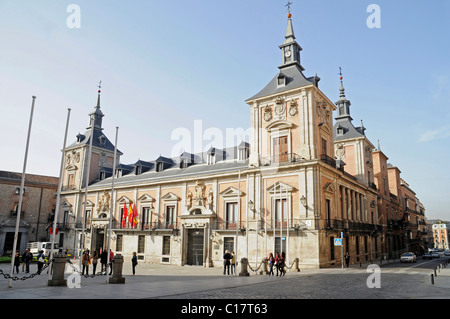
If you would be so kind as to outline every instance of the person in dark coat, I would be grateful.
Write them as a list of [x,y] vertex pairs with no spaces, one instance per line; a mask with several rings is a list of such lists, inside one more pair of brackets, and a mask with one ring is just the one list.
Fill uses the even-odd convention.
[[16,253],[14,259],[14,267],[16,268],[16,272],[17,274],[19,273],[20,259],[19,251],[16,251]]
[[134,277],[135,274],[135,268],[138,263],[137,258],[136,252],[133,252],[132,263],[132,273]]
[[107,258],[108,256],[106,250],[103,250],[100,256],[101,266],[101,272],[105,271],[105,275],[106,273]]
[[232,258],[232,257],[228,250],[226,250],[224,256],[223,255],[224,263],[224,274],[223,272],[224,276],[226,273],[226,271],[229,276],[230,274],[230,261]]
[[345,261],[347,268],[349,267],[350,260],[350,256],[348,252],[346,252],[345,257],[344,255]]

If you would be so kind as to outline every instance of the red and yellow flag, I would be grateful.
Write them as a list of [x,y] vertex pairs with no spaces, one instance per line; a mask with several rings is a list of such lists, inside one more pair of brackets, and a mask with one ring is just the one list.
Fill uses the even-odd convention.
[[126,225],[127,213],[126,203],[124,203],[123,213],[122,220],[122,228],[125,228]]

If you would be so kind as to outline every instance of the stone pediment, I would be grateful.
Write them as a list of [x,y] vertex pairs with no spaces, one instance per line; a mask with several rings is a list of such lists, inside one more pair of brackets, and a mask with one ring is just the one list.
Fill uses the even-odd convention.
[[246,195],[241,191],[239,192],[237,188],[233,187],[228,187],[228,188],[221,192],[220,195],[224,197],[236,197]]
[[288,129],[292,128],[294,124],[291,122],[284,120],[277,120],[279,121],[275,121],[269,124],[266,128],[269,132],[273,130],[279,130]]
[[126,196],[121,196],[117,201],[117,203],[122,204],[127,203],[127,204],[133,201]]
[[291,186],[282,182],[277,182],[271,186],[267,188],[267,192],[268,191],[273,194],[280,193],[291,192],[296,189],[293,189],[295,188]]
[[163,200],[168,201],[178,201],[179,199],[179,197],[174,194],[170,192],[168,193],[163,196],[162,197]]
[[142,203],[147,203],[154,202],[155,200],[154,198],[149,195],[145,194],[138,198],[138,200]]

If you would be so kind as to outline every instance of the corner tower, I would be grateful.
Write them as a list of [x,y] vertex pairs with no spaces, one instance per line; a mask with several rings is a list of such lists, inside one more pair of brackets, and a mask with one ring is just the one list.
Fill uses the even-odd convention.
[[287,26],[284,43],[280,45],[282,63],[276,76],[260,91],[245,102],[251,107],[251,148],[249,165],[252,167],[301,159],[312,160],[320,159],[321,155],[332,156],[333,149],[332,113],[335,108],[334,104],[319,90],[318,83],[320,79],[316,76],[305,77],[303,73],[304,69],[300,62],[300,54],[302,49],[295,38],[291,12],[287,16]]

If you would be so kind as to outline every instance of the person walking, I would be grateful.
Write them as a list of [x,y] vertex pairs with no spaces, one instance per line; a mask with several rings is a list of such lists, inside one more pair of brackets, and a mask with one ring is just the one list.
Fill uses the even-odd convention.
[[27,250],[25,250],[22,255],[21,257],[22,265],[22,272],[25,272],[26,262]]
[[228,250],[226,250],[224,256],[223,255],[224,263],[224,270],[223,274],[225,275],[227,271],[228,276],[229,274],[230,276],[230,261],[232,258],[232,257]]
[[37,266],[38,268],[37,273],[40,275],[41,272],[44,264],[45,262],[44,255],[44,251],[42,250],[38,252],[37,259]]
[[26,269],[26,273],[29,273],[30,268],[29,267],[31,262],[33,258],[33,254],[31,253],[30,249],[27,249],[25,257]]
[[18,250],[17,250],[15,254],[14,261],[14,267],[16,268],[16,272],[17,274],[19,273],[20,259],[20,254]]
[[134,277],[135,274],[135,268],[138,263],[137,258],[136,252],[133,252],[132,261],[131,259],[132,265],[132,273]]
[[93,274],[95,277],[96,272],[96,268],[98,263],[99,256],[96,250],[94,250],[93,254],[91,259],[93,267]]
[[278,266],[280,270],[280,277],[283,276],[285,276],[286,271],[285,268],[285,254],[283,251],[279,258],[279,261]]
[[86,275],[89,275],[89,266],[91,262],[90,256],[89,254],[89,250],[87,250],[83,253],[82,260],[82,266],[83,266],[82,270],[82,274],[83,276],[86,269]]
[[113,271],[112,267],[112,263],[114,256],[114,254],[112,250],[110,249],[109,255],[110,253],[110,258],[109,263],[110,271],[109,275],[112,275],[112,271]]
[[236,270],[236,257],[234,252],[232,252],[231,255],[232,256],[231,261],[231,275],[235,274]]
[[349,252],[346,252],[345,257],[344,255],[345,261],[347,268],[349,267],[350,259],[350,257]]
[[279,262],[280,256],[278,252],[276,252],[274,259],[275,259],[274,262],[275,264],[274,265],[276,269],[277,274],[275,275],[278,276],[279,274]]
[[270,275],[274,276],[273,268],[275,263],[275,259],[273,255],[273,253],[270,253],[268,258],[267,259],[267,260],[269,264],[269,271],[268,275],[270,276]]
[[105,272],[105,276],[106,275],[107,269],[107,254],[106,250],[103,250],[100,255],[101,267],[101,273]]

